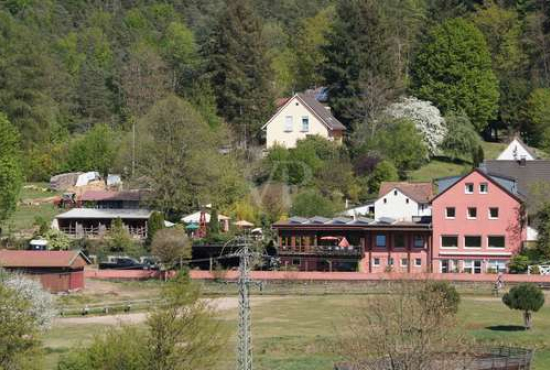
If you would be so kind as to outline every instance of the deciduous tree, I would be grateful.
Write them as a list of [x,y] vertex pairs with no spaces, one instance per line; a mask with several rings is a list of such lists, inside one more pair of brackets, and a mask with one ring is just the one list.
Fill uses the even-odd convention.
[[10,123],[5,115],[0,112],[0,222],[8,218],[16,208],[19,195],[22,183],[22,171],[20,157],[20,137],[18,132],[14,126]]

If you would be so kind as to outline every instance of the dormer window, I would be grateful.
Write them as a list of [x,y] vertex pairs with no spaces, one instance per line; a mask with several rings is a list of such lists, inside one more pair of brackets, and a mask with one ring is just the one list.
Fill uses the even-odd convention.
[[285,132],[292,132],[293,130],[293,117],[291,116],[286,116],[285,119]]

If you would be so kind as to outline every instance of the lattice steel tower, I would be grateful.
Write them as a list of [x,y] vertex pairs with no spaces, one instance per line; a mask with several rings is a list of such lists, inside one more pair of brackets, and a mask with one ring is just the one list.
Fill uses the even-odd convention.
[[238,253],[240,258],[238,287],[239,291],[239,316],[238,329],[237,362],[237,370],[252,370],[252,357],[251,334],[250,296],[250,253],[248,243],[248,237],[245,237],[244,241],[244,245],[240,252]]

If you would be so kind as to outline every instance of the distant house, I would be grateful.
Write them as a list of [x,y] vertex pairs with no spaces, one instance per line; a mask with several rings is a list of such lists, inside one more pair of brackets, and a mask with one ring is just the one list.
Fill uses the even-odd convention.
[[515,160],[517,161],[521,160],[532,161],[537,159],[537,156],[533,149],[527,146],[517,135],[509,144],[505,150],[501,152],[497,159],[506,161],[509,160]]
[[506,271],[509,259],[520,251],[526,232],[521,221],[523,213],[522,200],[518,192],[515,180],[508,177],[491,175],[477,169],[464,176],[459,176],[438,180],[439,192],[432,200],[433,254],[433,271],[442,273],[461,272],[475,274]]
[[116,209],[138,209],[142,204],[143,192],[137,191],[115,191],[95,190],[93,191],[87,191],[77,198],[77,203],[85,208]]
[[348,208],[340,213],[340,215],[344,216],[357,218],[358,217],[362,217],[374,214],[375,210],[375,206],[374,203],[368,203],[366,204],[357,206],[349,208]]
[[433,195],[433,188],[432,183],[418,183],[396,182],[383,182],[380,187],[379,193],[379,197],[374,204],[374,211],[375,219],[390,218],[400,221],[412,221],[413,218],[431,216],[431,207],[430,202]]
[[34,251],[12,250],[0,250],[0,266],[9,271],[15,271],[36,277],[41,283],[44,288],[52,293],[77,291],[83,289],[85,285],[84,272],[84,267],[90,263],[87,257],[79,251]]
[[287,148],[294,148],[298,140],[304,139],[308,136],[313,135],[318,135],[329,140],[341,143],[343,138],[346,127],[332,115],[330,108],[324,105],[316,99],[316,95],[312,93],[298,93],[286,101],[262,128],[266,133],[266,146],[268,149],[277,144]]
[[138,239],[145,239],[147,236],[147,230],[149,218],[151,217],[152,211],[147,209],[112,209],[74,208],[66,212],[55,216],[54,220],[52,224],[52,228],[57,229],[74,238],[94,238],[104,236],[111,228],[112,223],[115,219],[120,218],[132,237]]

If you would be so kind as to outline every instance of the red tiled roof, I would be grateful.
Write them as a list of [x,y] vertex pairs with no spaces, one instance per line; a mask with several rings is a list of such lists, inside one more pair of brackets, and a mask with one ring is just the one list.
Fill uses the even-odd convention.
[[379,197],[381,197],[387,194],[394,189],[397,189],[418,203],[429,203],[433,195],[433,188],[431,183],[419,183],[397,182],[382,182],[380,186]]
[[44,268],[61,267],[68,268],[75,267],[77,264],[81,266],[85,264],[89,264],[89,260],[79,251],[43,251],[21,250],[0,250],[0,267],[13,268]]

